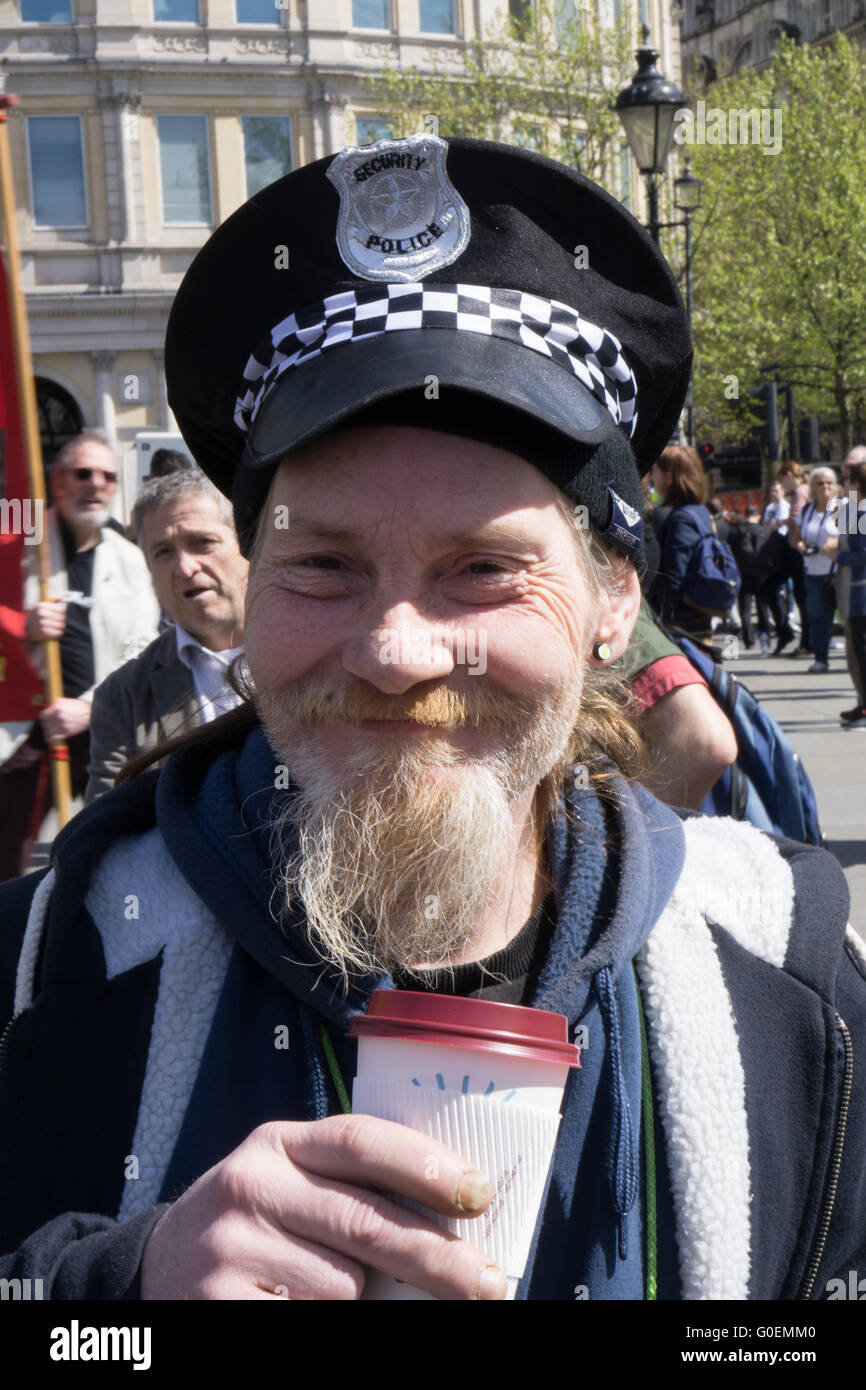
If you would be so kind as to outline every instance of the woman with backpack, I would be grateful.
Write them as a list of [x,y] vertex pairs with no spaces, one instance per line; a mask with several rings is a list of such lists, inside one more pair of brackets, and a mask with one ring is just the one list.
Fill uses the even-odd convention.
[[684,446],[668,446],[654,464],[650,477],[661,501],[652,520],[661,513],[662,519],[657,532],[661,550],[661,566],[650,600],[664,623],[673,623],[690,632],[709,633],[713,616],[728,617],[733,610],[740,584],[736,563],[728,546],[717,538],[715,524],[706,506],[707,482],[703,466],[695,450]]
[[825,673],[829,671],[828,659],[835,599],[828,603],[826,584],[839,546],[838,529],[835,514],[836,476],[831,468],[821,466],[812,470],[809,477],[810,500],[803,508],[797,521],[791,523],[789,535],[792,546],[803,556],[807,611],[812,648],[815,659],[808,669],[809,673]]

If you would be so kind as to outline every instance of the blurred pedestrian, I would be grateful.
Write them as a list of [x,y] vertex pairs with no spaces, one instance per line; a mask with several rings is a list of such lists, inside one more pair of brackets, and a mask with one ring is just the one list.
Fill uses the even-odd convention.
[[[800,640],[798,646],[789,655],[804,654],[811,650],[811,642],[805,584],[805,574],[803,556],[792,543],[785,553],[785,578],[791,582],[795,602],[800,618]],[[792,459],[781,464],[777,471],[777,479],[781,484],[790,509],[788,521],[788,539],[791,540],[791,524],[798,521],[803,508],[809,502],[809,485],[806,473],[800,464]],[[782,647],[787,644],[777,645],[776,654],[781,654]]]
[[142,489],[133,511],[134,524],[160,603],[174,623],[140,654],[112,673],[94,692],[89,773],[85,799],[88,803],[113,787],[116,775],[127,760],[176,734],[209,721],[237,705],[241,699],[229,682],[229,668],[243,650],[243,615],[248,565],[238,547],[231,504],[197,467],[167,474]]
[[849,496],[843,499],[838,513],[839,537],[836,585],[838,607],[845,626],[847,663],[857,696],[857,706],[840,714],[840,720],[846,728],[866,728],[866,461],[851,464],[848,479]]
[[[748,508],[744,519],[735,527],[731,528],[730,544],[739,569],[742,581],[738,597],[738,605],[744,646],[748,649],[755,645],[755,633],[752,620],[753,603],[757,610],[758,634],[762,651],[768,652],[770,643],[770,609],[768,601],[774,586],[777,594],[783,565],[782,548],[785,543],[769,524],[763,521],[761,509],[755,506]],[[778,604],[773,615],[778,635],[782,630],[778,625],[780,620],[784,623],[784,616],[778,612]]]
[[787,535],[788,529],[787,523],[791,513],[791,506],[785,496],[784,488],[781,481],[777,479],[771,483],[769,490],[769,499],[763,513],[763,521],[784,536]]
[[658,493],[664,518],[657,531],[661,549],[661,567],[649,599],[664,623],[672,623],[690,632],[710,632],[712,616],[727,616],[733,610],[738,584],[735,562],[728,547],[720,541],[715,548],[718,559],[730,567],[730,598],[726,608],[708,605],[703,601],[707,589],[720,589],[717,579],[701,572],[701,592],[696,594],[693,588],[696,578],[693,563],[704,540],[716,535],[715,523],[706,507],[707,479],[701,460],[694,449],[686,446],[669,446],[662,453],[651,470],[651,482]]
[[180,471],[191,470],[194,466],[192,461],[187,455],[177,451],[165,448],[156,450],[151,461],[149,473],[143,479],[144,484]]
[[36,643],[59,638],[63,695],[41,711],[37,721],[0,725],[0,807],[0,882],[26,871],[30,845],[52,803],[47,753],[48,742],[64,741],[68,747],[72,795],[82,795],[87,779],[91,706],[95,685],[155,637],[159,610],[143,557],[138,549],[108,525],[110,504],[115,494],[118,467],[112,450],[102,438],[88,431],[63,446],[48,477],[54,504],[44,513],[50,551],[50,599],[41,601],[37,554],[29,548],[24,603],[26,636],[36,659]]
[[790,529],[791,545],[803,556],[806,599],[812,648],[815,659],[808,669],[809,673],[826,673],[829,669],[828,660],[835,600],[831,606],[827,599],[826,585],[839,545],[838,529],[835,517],[836,477],[832,468],[821,466],[812,470],[809,477],[810,500],[801,511],[797,522],[792,522]]
[[784,648],[795,640],[796,635],[789,621],[788,578],[791,566],[790,556],[801,562],[801,558],[787,543],[788,525],[791,509],[781,482],[777,480],[771,483],[769,490],[769,499],[764,509],[763,520],[780,540],[776,550],[777,562],[765,575],[762,585],[764,601],[772,617],[776,638],[775,655],[780,655]]
[[729,544],[734,527],[726,511],[724,503],[716,497],[708,497],[706,505],[715,527],[715,533],[720,540]]
[[847,492],[851,483],[852,472],[861,464],[866,463],[866,445],[861,444],[852,447],[841,466],[841,479],[843,490]]

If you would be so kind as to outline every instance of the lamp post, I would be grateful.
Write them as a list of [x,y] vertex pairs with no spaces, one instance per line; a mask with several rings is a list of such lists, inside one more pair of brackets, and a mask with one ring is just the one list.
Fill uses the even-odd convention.
[[[690,160],[686,157],[684,173],[674,181],[675,197],[675,208],[684,214],[683,222],[666,224],[670,226],[683,226],[685,235],[685,270],[686,286],[685,303],[689,330],[691,335],[692,309],[691,268],[692,263],[691,242],[691,214],[699,209],[701,200],[702,184],[690,171]],[[687,397],[687,433],[689,445],[695,447],[694,417],[693,381],[690,374]]]
[[[660,54],[649,43],[649,27],[642,25],[642,47],[636,53],[638,70],[630,84],[617,96],[616,107],[633,155],[641,173],[646,178],[649,204],[649,232],[658,246],[662,228],[685,228],[685,273],[686,283],[685,304],[689,326],[691,331],[691,216],[700,206],[702,183],[690,172],[690,160],[685,160],[685,171],[675,182],[675,207],[685,215],[682,221],[662,223],[659,219],[658,198],[658,177],[664,173],[673,140],[675,115],[685,104],[685,99],[677,86],[662,75],[656,66]],[[692,383],[690,378],[687,399],[687,432],[689,444],[694,447],[694,412]]]
[[684,105],[685,99],[677,86],[666,79],[655,66],[660,54],[649,43],[649,28],[645,23],[642,27],[642,45],[636,54],[638,70],[629,86],[620,92],[616,101],[616,109],[638,168],[647,180],[650,210],[649,230],[657,244],[660,240],[657,179],[664,171],[673,138],[675,112]]

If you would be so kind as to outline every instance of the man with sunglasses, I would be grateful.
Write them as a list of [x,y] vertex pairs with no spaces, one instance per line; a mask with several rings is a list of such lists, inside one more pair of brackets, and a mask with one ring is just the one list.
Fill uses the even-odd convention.
[[40,711],[37,721],[0,724],[0,882],[25,872],[31,843],[51,803],[46,751],[49,742],[66,741],[69,751],[72,794],[82,795],[87,779],[91,704],[94,688],[119,666],[143,649],[156,636],[160,612],[144,558],[111,517],[109,509],[117,488],[117,464],[110,446],[98,431],[86,431],[61,448],[50,473],[52,504],[45,516],[51,559],[50,599],[40,600],[37,559],[30,555],[21,628],[33,661],[38,661],[38,642],[59,638],[64,695]]

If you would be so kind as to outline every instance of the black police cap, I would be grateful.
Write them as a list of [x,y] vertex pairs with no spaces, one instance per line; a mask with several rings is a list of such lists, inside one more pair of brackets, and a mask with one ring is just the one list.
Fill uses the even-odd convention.
[[329,430],[349,423],[395,422],[448,431],[503,446],[532,462],[586,510],[597,531],[626,552],[639,556],[642,497],[638,471],[646,471],[670,438],[684,403],[693,355],[685,312],[671,269],[646,231],[614,198],[580,174],[533,152],[491,142],[421,135],[343,151],[299,169],[259,192],[221,225],[194,259],[176,295],[167,330],[165,357],[169,401],[187,445],[201,468],[234,503],[238,531],[245,551],[278,460]]

